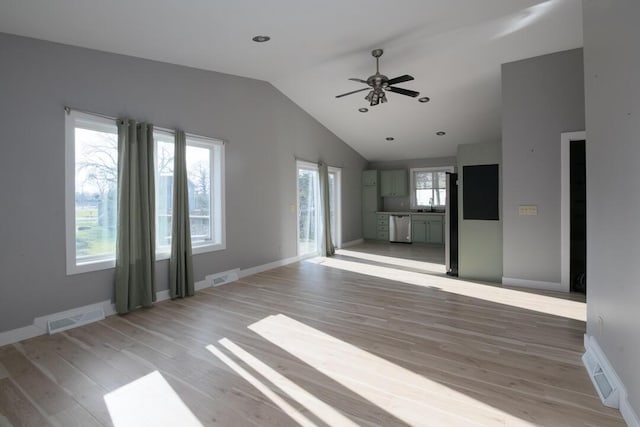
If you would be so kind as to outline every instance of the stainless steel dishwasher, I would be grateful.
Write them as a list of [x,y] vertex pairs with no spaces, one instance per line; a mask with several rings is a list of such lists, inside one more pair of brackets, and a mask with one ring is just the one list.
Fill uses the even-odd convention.
[[411,219],[410,215],[389,215],[389,230],[390,242],[412,243],[411,232]]

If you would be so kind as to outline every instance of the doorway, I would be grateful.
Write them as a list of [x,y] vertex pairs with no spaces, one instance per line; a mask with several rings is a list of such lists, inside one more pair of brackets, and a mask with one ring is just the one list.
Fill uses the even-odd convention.
[[561,275],[562,289],[567,292],[579,292],[586,293],[586,155],[586,135],[584,131],[578,132],[561,133]]
[[586,190],[586,173],[585,140],[572,140],[570,143],[570,288],[571,292],[575,292],[586,293]]

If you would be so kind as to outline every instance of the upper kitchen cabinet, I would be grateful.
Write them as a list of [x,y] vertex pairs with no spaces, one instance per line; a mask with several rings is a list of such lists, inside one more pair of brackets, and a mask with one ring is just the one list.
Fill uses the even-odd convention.
[[374,186],[378,185],[378,171],[376,170],[364,170],[363,173],[362,180],[363,186]]
[[407,174],[407,170],[385,170],[380,172],[381,188],[381,197],[398,196],[408,196]]

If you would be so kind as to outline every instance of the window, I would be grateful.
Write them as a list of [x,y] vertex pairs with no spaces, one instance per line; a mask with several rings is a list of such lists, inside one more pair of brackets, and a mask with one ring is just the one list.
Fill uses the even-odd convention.
[[[187,135],[186,155],[191,235],[193,254],[225,249],[223,205],[224,149],[223,141]],[[174,133],[163,131],[154,131],[155,149],[156,215],[156,244],[159,258],[166,258],[170,255],[172,222],[174,151]]]
[[117,142],[117,128],[115,121],[77,112],[72,110],[67,116],[66,127],[66,200],[67,268],[68,273],[80,273],[114,266],[116,237],[117,213],[117,161],[118,157]]
[[446,204],[446,172],[453,172],[453,167],[439,168],[418,168],[410,169],[411,208],[429,208],[444,207]]
[[[116,120],[70,110],[66,118],[66,231],[67,273],[73,274],[115,267],[117,212],[118,142]],[[186,152],[192,248],[194,254],[225,249],[224,184],[224,144],[220,140],[188,135]],[[157,259],[169,258],[171,244],[174,158],[174,133],[167,130],[154,130],[155,148],[156,232]]]

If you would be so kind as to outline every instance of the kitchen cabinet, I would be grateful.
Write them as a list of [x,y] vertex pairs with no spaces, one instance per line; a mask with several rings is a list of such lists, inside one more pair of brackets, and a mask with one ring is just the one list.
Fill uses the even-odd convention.
[[363,226],[363,239],[377,239],[378,237],[377,222],[378,220],[376,212],[380,210],[380,196],[378,179],[379,175],[377,170],[368,170],[363,171],[362,180],[363,184],[362,189],[362,204]]
[[389,214],[377,214],[377,222],[376,226],[377,234],[377,239],[382,240],[389,241]]
[[443,245],[444,240],[443,217],[442,215],[411,215],[412,221],[412,241],[416,243],[426,243]]
[[380,172],[380,194],[382,197],[397,196],[408,196],[407,174],[407,170],[385,170]]
[[364,170],[363,173],[362,180],[363,186],[373,186],[378,185],[378,178],[379,174],[377,170]]

